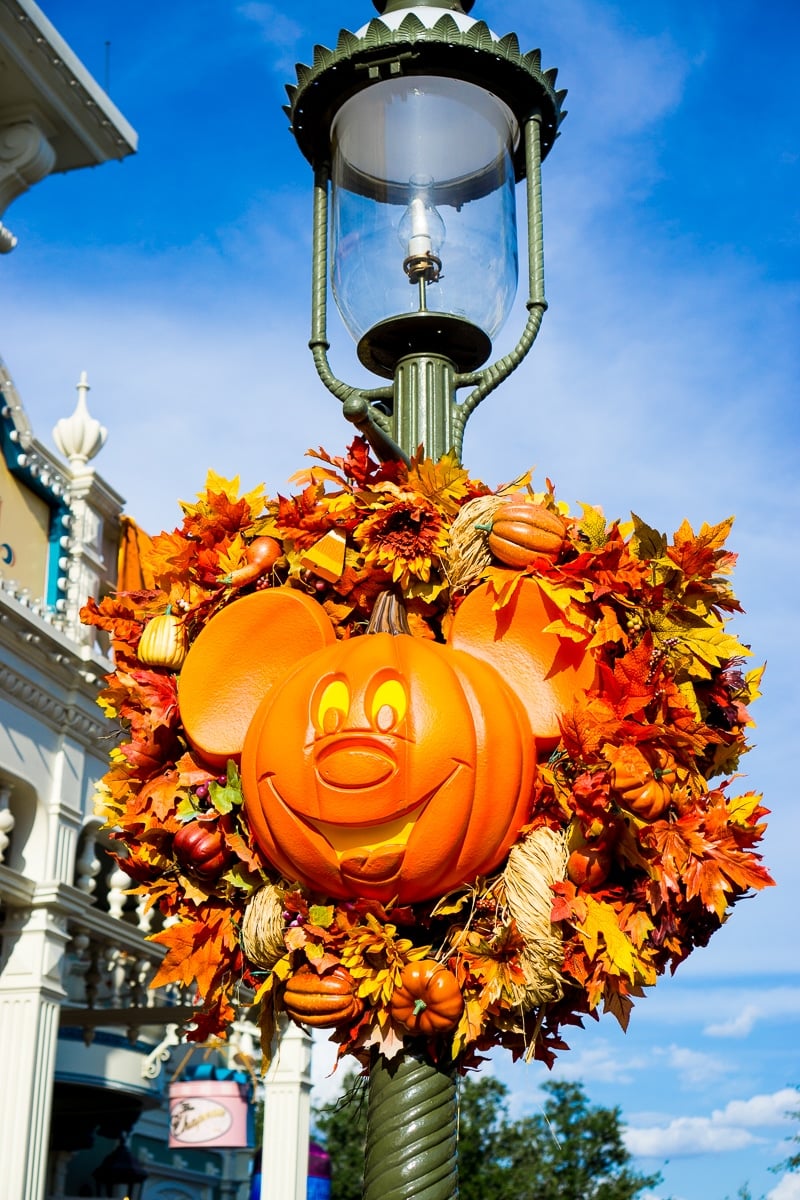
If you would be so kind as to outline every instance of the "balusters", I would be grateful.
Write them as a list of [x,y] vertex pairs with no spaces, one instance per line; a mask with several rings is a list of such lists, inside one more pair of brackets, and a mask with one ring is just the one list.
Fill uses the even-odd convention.
[[10,809],[11,786],[0,781],[0,865],[4,860],[6,851],[10,843],[10,836],[15,824],[15,819]]
[[125,905],[127,898],[127,890],[132,883],[127,873],[116,863],[108,878],[108,912],[111,917],[122,920]]
[[101,869],[101,863],[96,852],[96,833],[100,825],[100,821],[90,821],[83,830],[80,852],[75,867],[75,886],[87,895],[91,897],[97,886],[97,877]]

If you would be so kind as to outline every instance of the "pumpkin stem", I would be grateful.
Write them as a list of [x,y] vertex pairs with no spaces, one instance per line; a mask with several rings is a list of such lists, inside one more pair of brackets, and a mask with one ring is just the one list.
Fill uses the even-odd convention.
[[372,634],[387,632],[393,635],[411,634],[403,601],[392,591],[383,591],[378,596],[374,606],[366,634]]
[[486,532],[491,533],[493,526],[493,522],[482,522],[474,524],[474,528],[477,530]]
[[414,1003],[413,1014],[415,1017],[420,1015],[427,1007],[427,1004],[425,1000],[419,997]]

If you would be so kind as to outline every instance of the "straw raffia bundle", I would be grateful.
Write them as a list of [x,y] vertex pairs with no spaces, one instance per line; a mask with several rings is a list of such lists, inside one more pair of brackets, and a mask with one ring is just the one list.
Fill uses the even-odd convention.
[[494,494],[475,498],[462,506],[450,529],[450,541],[446,571],[452,592],[464,591],[479,580],[493,560],[489,550],[487,531],[475,528],[479,524],[489,524],[497,509],[508,497]]
[[284,940],[284,892],[273,885],[265,885],[256,891],[247,903],[241,929],[241,943],[245,954],[252,964],[264,970],[270,970],[286,951]]
[[521,842],[512,847],[502,877],[502,887],[507,907],[526,946],[520,960],[526,983],[518,989],[517,1003],[525,1010],[559,999],[564,993],[561,972],[563,949],[561,937],[551,922],[550,916],[553,902],[552,885],[565,878],[568,854],[565,835],[544,827],[532,832]]

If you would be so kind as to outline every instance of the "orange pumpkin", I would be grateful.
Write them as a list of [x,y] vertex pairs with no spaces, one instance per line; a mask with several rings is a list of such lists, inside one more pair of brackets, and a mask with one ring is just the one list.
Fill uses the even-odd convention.
[[623,807],[647,820],[654,820],[662,815],[670,803],[673,786],[677,779],[674,759],[665,751],[656,747],[640,748],[630,745],[624,745],[616,752],[610,770],[611,785]]
[[512,499],[498,506],[489,529],[488,543],[491,554],[507,565],[520,569],[528,566],[536,556],[541,555],[554,559],[558,557],[564,543],[566,526],[562,518],[546,507],[529,501]]
[[567,876],[576,886],[591,890],[601,887],[606,881],[610,873],[613,861],[611,846],[616,838],[617,832],[613,826],[604,828],[600,836],[587,838],[581,825],[577,820],[573,820],[568,830],[567,848],[569,852],[567,864]]
[[247,819],[260,849],[286,878],[301,880],[310,890],[337,897],[363,897],[412,903],[439,895],[498,866],[528,816],[535,765],[535,746],[523,707],[494,668],[472,656],[405,633],[380,632],[336,643],[303,660],[262,702],[248,729],[240,764]]
[[356,993],[356,982],[348,970],[340,964],[320,976],[307,965],[302,966],[288,979],[283,996],[283,1008],[294,1022],[322,1028],[332,1028],[344,1023],[351,1024],[356,1021],[363,1011],[364,1005]]
[[463,997],[456,979],[452,972],[437,960],[428,959],[406,965],[401,972],[400,984],[391,995],[390,1012],[393,1020],[408,1030],[412,1035],[431,1036],[448,1032],[454,1028],[460,1018],[464,1005]]

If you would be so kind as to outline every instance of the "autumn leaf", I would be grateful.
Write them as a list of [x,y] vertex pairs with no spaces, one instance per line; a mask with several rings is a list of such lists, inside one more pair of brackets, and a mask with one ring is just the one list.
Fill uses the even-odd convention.
[[647,560],[659,560],[664,556],[667,548],[667,538],[645,523],[635,513],[631,513],[634,529],[629,540],[630,551],[635,558]]
[[235,761],[229,758],[226,769],[226,784],[220,784],[214,780],[209,784],[208,795],[215,810],[222,815],[229,813],[243,802],[241,779]]
[[688,521],[684,521],[674,536],[672,545],[667,550],[668,557],[679,566],[686,576],[710,577],[715,571],[729,570],[735,560],[734,556],[724,554],[722,548],[733,526],[734,518],[730,518],[715,525],[703,524],[698,534],[694,534]]
[[579,525],[579,532],[593,548],[599,548],[605,545],[607,540],[606,523],[605,517],[599,508],[581,503],[581,507],[583,511],[583,518]]
[[468,997],[465,1001],[462,1013],[453,1036],[452,1051],[452,1058],[457,1059],[466,1049],[470,1045],[476,1042],[482,1033],[486,1018],[485,1008],[480,1001],[474,998]]
[[186,794],[181,788],[179,782],[179,774],[176,769],[172,769],[147,784],[140,793],[140,800],[158,821],[163,822],[176,815],[175,811],[179,802],[186,798]]
[[653,612],[648,615],[648,624],[652,634],[654,647],[662,649],[666,652],[683,656],[683,667],[693,676],[700,679],[711,679],[712,669],[719,669],[726,660],[749,655],[750,650],[742,645],[734,636],[725,632],[724,623],[710,614],[705,619],[688,617],[683,619],[665,613]]
[[174,924],[152,935],[147,939],[167,948],[167,952],[150,986],[154,989],[173,983],[189,988],[195,986],[202,997],[208,990],[218,967],[219,953],[209,927],[201,920]]
[[408,472],[408,483],[429,499],[447,515],[455,516],[464,500],[470,493],[468,472],[461,465],[454,451],[448,451],[436,462],[430,459],[412,459]]
[[365,1041],[365,1045],[372,1048],[379,1053],[388,1061],[392,1061],[405,1051],[405,1040],[403,1034],[399,1032],[384,1013],[379,1011],[369,1034]]
[[610,964],[632,982],[640,982],[643,972],[643,964],[632,943],[620,927],[616,912],[612,906],[596,901],[593,896],[587,894],[584,898],[586,906],[586,917],[578,926],[578,930],[585,939],[587,951],[590,958],[594,958],[602,947],[604,953]]

